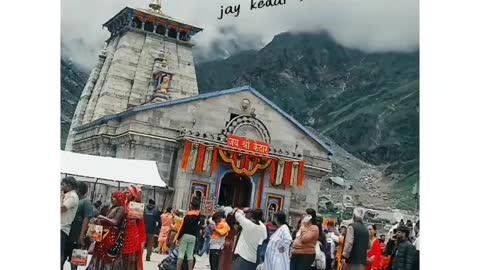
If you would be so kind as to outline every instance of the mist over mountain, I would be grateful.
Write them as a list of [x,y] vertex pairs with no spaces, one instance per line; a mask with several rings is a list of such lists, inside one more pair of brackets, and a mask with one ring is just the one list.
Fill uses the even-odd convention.
[[[412,51],[419,47],[419,0],[413,0],[344,0],[340,1],[336,0],[289,0],[281,6],[250,10],[250,1],[208,0],[161,0],[162,12],[180,21],[205,29],[201,33],[194,36],[195,52],[198,62],[217,60],[232,56],[239,50],[260,49],[272,41],[273,37],[282,32],[311,33],[327,31],[337,43],[350,48],[354,48],[369,52]],[[62,41],[74,63],[88,69],[92,67],[109,34],[107,30],[102,28],[103,23],[127,6],[134,8],[147,8],[151,0],[63,0],[61,7],[61,29]],[[241,4],[241,11],[238,17],[230,15],[219,20],[220,6]]]

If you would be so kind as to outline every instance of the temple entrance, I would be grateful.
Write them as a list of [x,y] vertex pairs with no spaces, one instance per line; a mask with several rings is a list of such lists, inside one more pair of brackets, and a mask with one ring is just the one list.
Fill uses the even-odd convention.
[[225,174],[221,180],[220,192],[218,198],[218,205],[224,206],[239,207],[250,207],[252,187],[252,184],[250,180],[247,176],[240,175],[233,172]]

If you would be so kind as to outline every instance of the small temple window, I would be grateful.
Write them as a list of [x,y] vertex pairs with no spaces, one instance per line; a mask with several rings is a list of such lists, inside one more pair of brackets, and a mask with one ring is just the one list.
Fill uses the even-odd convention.
[[170,28],[168,32],[168,37],[176,39],[177,37],[177,32],[174,28]]
[[161,25],[158,25],[156,30],[156,34],[157,33],[161,35],[165,35],[166,31],[166,30],[165,26]]
[[188,37],[187,33],[185,31],[181,31],[183,32],[180,32],[179,39],[183,41],[188,41],[187,37]]
[[147,21],[145,24],[144,29],[144,30],[149,32],[153,32],[154,27],[153,23]]
[[132,22],[132,27],[134,28],[141,29],[142,25],[142,21],[141,21],[136,17],[135,17]]

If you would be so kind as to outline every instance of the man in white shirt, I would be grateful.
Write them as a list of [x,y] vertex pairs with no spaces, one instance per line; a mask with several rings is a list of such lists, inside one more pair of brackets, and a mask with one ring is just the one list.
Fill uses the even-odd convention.
[[262,243],[267,237],[267,231],[266,226],[261,223],[260,221],[263,215],[263,211],[259,209],[252,210],[249,218],[245,217],[244,211],[235,208],[234,212],[236,220],[242,228],[234,253],[236,257],[234,261],[233,270],[255,270],[257,266],[257,250],[259,243]]
[[62,193],[61,212],[61,270],[63,270],[63,265],[66,259],[65,255],[66,242],[71,228],[71,224],[75,217],[79,202],[79,198],[75,190],[77,183],[74,177],[66,177],[62,179],[61,186]]

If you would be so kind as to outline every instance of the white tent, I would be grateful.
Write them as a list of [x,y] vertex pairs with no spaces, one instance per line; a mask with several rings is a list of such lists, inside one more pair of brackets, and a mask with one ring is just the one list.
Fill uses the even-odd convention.
[[141,160],[115,158],[81,154],[65,151],[61,151],[61,173],[95,179],[100,183],[110,184],[112,183],[108,181],[123,182],[121,186],[125,186],[129,183],[145,186],[160,187],[165,187],[167,186],[159,174],[157,165],[155,161]]

